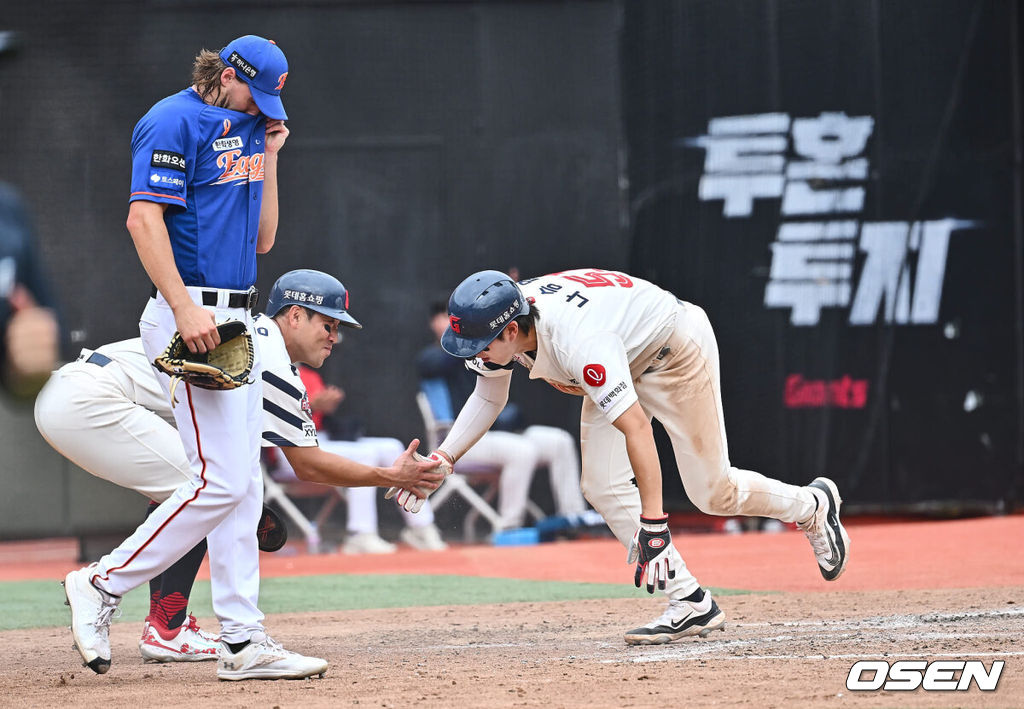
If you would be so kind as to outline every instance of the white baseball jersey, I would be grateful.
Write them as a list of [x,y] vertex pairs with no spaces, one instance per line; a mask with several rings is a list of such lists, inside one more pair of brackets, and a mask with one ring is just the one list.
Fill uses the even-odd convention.
[[283,336],[276,322],[265,315],[258,315],[254,321],[254,329],[263,358],[263,389],[264,423],[262,438],[262,447],[309,447],[318,445],[317,434],[306,389],[288,354]]
[[[578,269],[526,280],[520,284],[524,293],[539,310],[541,316],[536,320],[538,347],[535,358],[523,353],[515,358],[530,370],[530,379],[540,378],[564,385],[582,388],[608,418],[613,421],[638,400],[633,381],[656,361],[674,326],[678,301],[674,295],[647,281],[618,272],[592,269]],[[480,360],[469,360],[466,367],[484,376],[501,376],[509,374],[506,370],[489,367]]]
[[[623,545],[628,546],[639,525],[641,500],[624,438],[612,423],[637,400],[647,416],[660,420],[671,440],[681,481],[691,501],[700,509],[711,514],[766,516],[788,522],[805,521],[817,507],[810,491],[730,465],[721,401],[718,346],[705,311],[644,280],[620,272],[580,269],[522,281],[522,291],[538,308],[536,352],[515,358],[530,370],[530,377],[581,388],[588,395],[581,408],[582,485],[588,499]],[[672,551],[676,574],[664,591],[670,598],[682,598],[700,587],[676,550]],[[476,359],[467,362],[467,367],[485,377],[510,377],[512,366],[502,367]],[[463,438],[472,439],[471,421]]]
[[[119,596],[153,577],[204,537],[208,540],[214,609],[221,622],[221,638],[240,643],[262,628],[263,614],[258,610],[259,552],[254,530],[262,510],[263,482],[259,459],[259,445],[317,445],[304,387],[293,373],[278,325],[263,317],[257,323],[243,308],[217,307],[212,310],[219,321],[241,318],[255,337],[254,384],[229,391],[212,391],[186,385],[184,397],[171,409],[166,376],[156,374],[149,363],[172,336],[175,325],[172,311],[160,295],[150,299],[139,325],[142,339],[101,348],[100,354],[118,362],[103,367],[86,361],[71,363],[54,375],[55,385],[35,408],[40,431],[58,450],[94,473],[163,501],[132,536],[98,562],[91,580],[106,591]],[[77,397],[64,395],[72,388],[93,387],[98,396],[82,398],[75,411],[88,409],[91,416],[80,416],[78,428],[101,427],[111,440],[122,441],[117,447],[103,447],[103,436],[91,435],[86,451],[68,431],[67,416],[58,415],[61,402],[75,402]],[[154,414],[139,404],[143,402],[164,414],[172,411],[177,430],[162,416],[157,426]],[[267,383],[263,379],[265,351],[270,356]],[[123,466],[101,458],[121,454]],[[218,301],[227,302],[228,291],[215,291]],[[203,297],[197,288],[188,289],[195,302]],[[268,402],[264,407],[263,386],[267,386]],[[142,437],[129,435],[131,431],[145,433]]]
[[[264,408],[262,442],[263,447],[286,446],[308,447],[319,445],[307,393],[296,369],[291,362],[279,327],[266,315],[259,315],[254,321],[254,329],[264,356],[263,395]],[[128,399],[153,412],[174,426],[174,419],[170,403],[157,378],[157,374],[144,352],[140,337],[99,346],[95,351],[116,362],[131,381],[132,390],[123,392]],[[86,360],[92,351],[84,350],[79,360]]]

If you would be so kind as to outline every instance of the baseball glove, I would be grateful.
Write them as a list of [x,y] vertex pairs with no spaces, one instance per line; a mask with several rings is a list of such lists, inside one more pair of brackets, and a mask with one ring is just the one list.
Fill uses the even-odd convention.
[[262,515],[257,530],[257,535],[260,551],[275,552],[282,548],[287,540],[288,536],[287,526],[274,510],[264,505]]
[[183,380],[187,383],[201,388],[220,390],[233,389],[252,382],[249,378],[254,362],[254,344],[244,322],[231,320],[217,326],[221,342],[215,349],[204,353],[191,353],[180,333],[176,332],[162,355],[156,358],[153,363],[158,369],[171,377],[171,401],[176,405],[175,389],[179,381]]

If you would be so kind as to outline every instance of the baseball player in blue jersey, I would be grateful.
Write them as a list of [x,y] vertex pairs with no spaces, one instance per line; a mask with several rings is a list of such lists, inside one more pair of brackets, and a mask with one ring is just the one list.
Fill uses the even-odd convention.
[[[248,34],[235,40],[218,53],[203,50],[194,61],[192,86],[155,104],[136,126],[132,138],[132,173],[128,230],[155,289],[139,321],[145,355],[153,361],[178,331],[192,352],[205,353],[220,344],[216,324],[229,320],[241,321],[251,330],[257,253],[267,253],[274,243],[278,221],[277,157],[288,136],[280,94],[289,70],[285,55],[272,41]],[[186,393],[172,409],[194,477],[163,502],[129,538],[94,565],[68,574],[64,584],[72,615],[72,634],[85,664],[99,674],[110,668],[109,621],[122,595],[162,572],[205,538],[208,542],[214,609],[221,623],[218,674],[221,679],[300,678],[325,673],[327,661],[286,651],[266,634],[257,604],[259,585],[258,547],[254,531],[262,510],[262,480],[259,463],[262,399],[260,387],[244,386],[229,391],[200,389],[186,384]],[[255,381],[262,377],[262,356],[257,348],[251,375]],[[161,385],[170,392],[170,379],[160,376]]]

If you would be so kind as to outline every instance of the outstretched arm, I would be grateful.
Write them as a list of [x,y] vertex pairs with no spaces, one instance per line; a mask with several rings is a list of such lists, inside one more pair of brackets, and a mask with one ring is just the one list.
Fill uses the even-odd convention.
[[433,461],[418,461],[412,456],[420,442],[414,438],[409,446],[390,467],[369,466],[326,451],[316,446],[303,447],[289,446],[280,449],[300,480],[342,487],[391,486],[432,491],[438,487],[445,476],[435,470],[439,462]]
[[668,580],[675,578],[674,559],[678,556],[674,550],[668,524],[668,518],[663,509],[661,467],[650,421],[639,402],[634,402],[612,424],[625,435],[627,451],[641,497],[640,525],[629,546],[627,554],[627,563],[636,565],[634,577],[635,587],[641,587],[646,579],[646,589],[652,594],[656,588],[664,590]]
[[473,392],[457,416],[448,434],[438,447],[438,452],[443,453],[450,461],[455,462],[468,450],[489,430],[507,402],[511,377],[511,371],[503,371],[499,376],[478,376]]

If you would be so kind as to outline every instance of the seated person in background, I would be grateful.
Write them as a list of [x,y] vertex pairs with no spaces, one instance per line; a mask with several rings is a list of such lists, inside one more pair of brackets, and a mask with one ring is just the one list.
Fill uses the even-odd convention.
[[[392,438],[362,436],[355,425],[343,425],[349,422],[333,416],[346,395],[340,387],[326,385],[318,372],[305,365],[299,365],[299,375],[307,390],[320,445],[326,451],[370,466],[387,465],[403,453],[406,447],[399,440]],[[346,554],[387,554],[396,552],[396,545],[379,537],[375,487],[354,487],[346,489],[347,517],[347,537],[342,549]],[[417,550],[436,551],[448,548],[434,522],[434,514],[427,501],[418,515],[401,510],[407,526],[400,532],[400,540]],[[290,471],[284,459],[274,474]]]
[[[567,517],[583,514],[587,508],[580,490],[580,467],[576,442],[573,436],[563,429],[540,425],[526,426],[520,409],[511,401],[503,410],[492,428],[459,459],[471,465],[496,465],[501,467],[499,486],[499,514],[504,528],[522,527],[524,523],[530,487],[535,468],[546,465],[550,473],[550,482],[557,514]],[[434,335],[434,342],[419,353],[417,365],[421,383],[439,420],[454,418],[453,413],[461,410],[475,387],[476,376],[466,368],[463,360],[449,355],[440,347],[440,338],[448,326],[447,304],[439,301],[431,306],[429,325]]]
[[59,339],[57,318],[53,309],[54,301],[47,279],[43,275],[33,227],[27,210],[18,193],[11,187],[0,183],[0,384],[9,394],[22,399],[31,399],[46,382],[58,359]]

